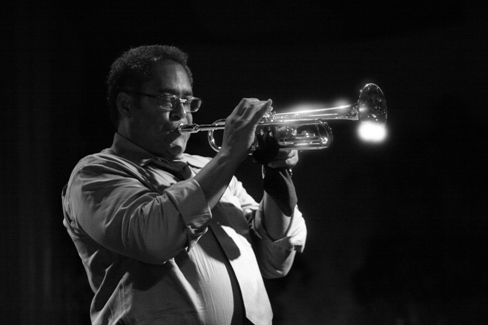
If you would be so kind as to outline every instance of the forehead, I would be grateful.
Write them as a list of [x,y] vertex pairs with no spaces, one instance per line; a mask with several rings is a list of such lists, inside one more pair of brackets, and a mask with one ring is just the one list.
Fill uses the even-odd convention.
[[191,93],[192,89],[190,80],[184,67],[180,64],[173,61],[166,61],[153,64],[152,75],[150,80],[143,84],[143,89],[161,92],[168,92],[178,94],[182,94]]

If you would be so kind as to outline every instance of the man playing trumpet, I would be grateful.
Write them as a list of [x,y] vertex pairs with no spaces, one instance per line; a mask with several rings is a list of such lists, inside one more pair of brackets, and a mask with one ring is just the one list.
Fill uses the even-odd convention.
[[272,324],[272,311],[262,278],[284,277],[291,268],[296,251],[303,251],[306,238],[306,224],[296,205],[296,197],[289,170],[298,162],[296,150],[279,150],[277,155],[264,165],[264,196],[258,204],[234,176],[236,169],[247,156],[255,138],[256,125],[271,105],[271,101],[243,98],[226,120],[221,150],[211,159],[184,153],[190,133],[178,133],[178,125],[193,123],[193,114],[200,108],[202,101],[193,95],[191,71],[187,65],[187,55],[175,47],[155,45],[130,49],[113,63],[108,79],[108,100],[112,118],[117,128],[111,148],[81,159],[74,169],[63,194],[64,223],[79,253],[94,293],[90,312],[92,324]]

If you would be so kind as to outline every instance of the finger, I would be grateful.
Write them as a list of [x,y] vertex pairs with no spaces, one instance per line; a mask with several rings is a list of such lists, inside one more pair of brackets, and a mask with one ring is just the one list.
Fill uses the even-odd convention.
[[250,102],[251,107],[245,111],[242,117],[246,119],[250,120],[254,122],[258,122],[270,108],[272,104],[272,102],[270,99],[266,101],[261,101],[256,99],[252,99]]
[[295,166],[298,162],[299,158],[298,153],[296,150],[282,150],[284,149],[280,150],[277,156],[269,163],[268,164],[269,167],[274,168],[291,168]]
[[269,98],[261,108],[260,107],[259,114],[259,118],[261,119],[272,107],[272,100],[270,99]]
[[245,98],[243,98],[236,107],[233,112],[234,114],[242,116],[248,107],[248,100]]
[[251,118],[255,113],[257,108],[264,104],[263,102],[257,99],[253,98],[245,98],[244,101],[244,109],[240,110],[242,119],[250,120]]
[[292,158],[297,155],[297,150],[281,149],[280,149],[277,154],[275,158],[277,160],[285,160],[291,158]]
[[274,160],[267,164],[268,167],[275,168],[291,168],[295,166],[295,165],[292,160]]

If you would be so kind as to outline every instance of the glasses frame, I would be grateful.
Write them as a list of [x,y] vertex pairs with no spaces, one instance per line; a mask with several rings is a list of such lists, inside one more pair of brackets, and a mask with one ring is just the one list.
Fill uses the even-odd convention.
[[[159,95],[155,95],[131,90],[126,90],[125,92],[148,97],[158,99],[158,105],[162,110],[172,111],[180,105],[182,105],[184,109],[187,113],[193,113],[197,112],[200,108],[202,103],[202,98],[190,96],[189,98],[181,98],[173,94],[163,93]],[[171,108],[166,107],[161,104],[162,98],[171,100]],[[196,100],[200,103],[196,109],[192,110],[191,107],[191,103]]]

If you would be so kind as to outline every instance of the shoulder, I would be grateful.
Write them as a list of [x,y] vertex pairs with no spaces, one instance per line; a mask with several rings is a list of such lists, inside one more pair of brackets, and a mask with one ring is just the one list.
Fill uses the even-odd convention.
[[102,152],[88,155],[79,160],[75,167],[73,171],[74,173],[78,173],[82,171],[96,171],[123,170],[132,169],[136,170],[137,166],[130,161],[124,158],[111,153],[109,149],[102,150]]

